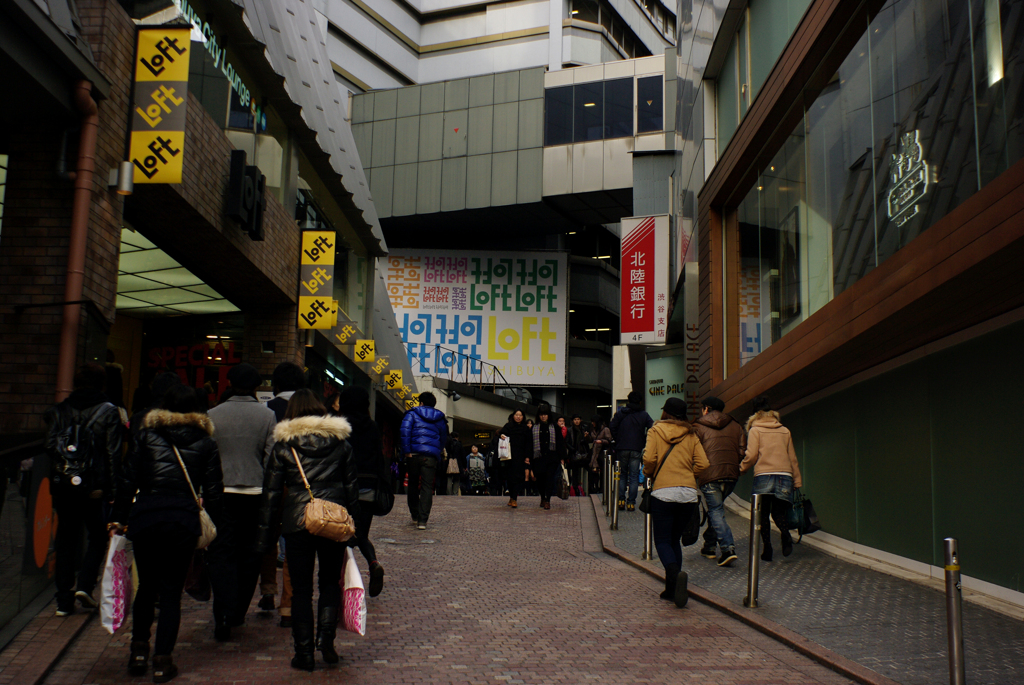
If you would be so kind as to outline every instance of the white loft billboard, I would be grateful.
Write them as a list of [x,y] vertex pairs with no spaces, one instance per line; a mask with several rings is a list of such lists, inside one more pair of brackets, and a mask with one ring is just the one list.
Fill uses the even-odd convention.
[[665,342],[668,323],[669,295],[669,240],[670,226],[668,214],[655,216],[626,218],[622,220],[621,260],[620,265],[620,328],[622,344],[652,344]]
[[567,373],[568,258],[566,252],[546,251],[510,252],[400,249],[392,251],[385,260],[384,274],[391,303],[414,374],[447,376],[453,371],[461,377],[490,377],[490,371],[482,369],[481,361],[496,366],[509,384],[516,386],[565,386]]

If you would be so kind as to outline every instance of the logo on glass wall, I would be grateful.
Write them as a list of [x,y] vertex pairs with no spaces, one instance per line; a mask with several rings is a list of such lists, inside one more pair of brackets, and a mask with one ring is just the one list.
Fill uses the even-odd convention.
[[892,186],[888,194],[888,215],[899,227],[919,213],[918,203],[927,192],[929,176],[926,163],[923,159],[921,146],[919,142],[919,131],[915,130],[903,135],[900,139],[898,154],[892,155],[891,177]]

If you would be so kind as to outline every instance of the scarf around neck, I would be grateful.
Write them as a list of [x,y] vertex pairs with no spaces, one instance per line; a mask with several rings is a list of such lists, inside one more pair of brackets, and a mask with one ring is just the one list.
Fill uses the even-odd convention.
[[547,429],[549,441],[549,452],[556,452],[556,442],[555,427],[551,424],[542,424],[538,422],[532,427],[533,444],[534,448],[533,453],[534,458],[540,458],[541,454],[541,439],[540,430],[542,425]]

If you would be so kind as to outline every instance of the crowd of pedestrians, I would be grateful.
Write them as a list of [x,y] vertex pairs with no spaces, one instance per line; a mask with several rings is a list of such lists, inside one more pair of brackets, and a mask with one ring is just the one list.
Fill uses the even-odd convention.
[[[154,682],[166,682],[178,675],[172,656],[179,628],[181,596],[199,547],[217,529],[204,554],[212,591],[213,634],[217,641],[230,640],[232,629],[243,625],[258,586],[260,611],[279,610],[282,627],[291,627],[297,669],[313,671],[316,650],[329,665],[340,660],[334,646],[341,600],[340,583],[348,547],[358,548],[368,564],[370,597],[383,591],[384,570],[369,535],[381,495],[394,496],[393,470],[404,476],[408,512],[419,531],[427,528],[435,495],[507,495],[507,507],[517,508],[521,494],[536,491],[542,510],[551,510],[552,498],[597,493],[601,482],[602,452],[613,449],[623,471],[617,492],[610,493],[620,510],[635,510],[641,474],[651,480],[643,507],[652,517],[654,544],[667,573],[664,597],[684,607],[688,596],[681,548],[699,539],[701,494],[709,512],[701,554],[726,567],[737,559],[733,535],[725,520],[724,504],[742,473],[754,469],[753,493],[766,496],[762,512],[763,560],[772,560],[769,517],[781,528],[783,556],[793,551],[787,524],[795,490],[802,482],[791,436],[765,396],[757,398],[745,429],[725,412],[722,400],[709,396],[691,424],[684,401],[669,397],[657,422],[643,409],[643,395],[633,392],[607,425],[602,417],[558,416],[543,402],[532,420],[517,408],[489,442],[464,446],[430,392],[423,392],[401,423],[399,465],[385,455],[381,431],[370,416],[370,394],[354,386],[322,399],[307,388],[303,368],[284,362],[272,374],[273,399],[264,405],[255,396],[264,379],[252,365],[238,364],[227,373],[228,387],[215,407],[206,411],[206,395],[182,384],[175,373],[157,374],[131,418],[107,399],[105,367],[90,363],[77,371],[71,396],[46,413],[46,447],[51,458],[54,506],[61,521],[55,542],[57,616],[72,614],[76,604],[96,608],[95,590],[108,536],[125,535],[132,543],[138,578],[128,662],[129,673],[142,676],[152,666]],[[337,538],[318,533],[308,520],[307,505],[318,502],[342,506],[352,520],[348,534]],[[317,611],[313,610],[315,566],[319,593]],[[159,615],[151,656],[151,634],[158,607]]]

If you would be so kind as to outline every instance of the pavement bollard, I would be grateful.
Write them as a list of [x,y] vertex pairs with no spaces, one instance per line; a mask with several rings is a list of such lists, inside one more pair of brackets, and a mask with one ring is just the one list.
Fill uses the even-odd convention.
[[[621,467],[620,462],[615,462],[613,469],[613,494],[618,492],[621,476]],[[611,530],[618,530],[618,516],[619,510],[617,504],[613,501],[612,512]]]
[[614,494],[612,491],[612,456],[606,452],[604,466],[604,481],[607,494],[606,501],[606,517],[610,517],[615,503]]
[[608,490],[606,486],[607,480],[607,471],[603,468],[607,460],[607,453],[602,450],[599,463],[602,468],[601,471],[601,501],[602,505],[607,511],[607,496]]
[[965,685],[965,671],[963,629],[962,622],[962,590],[958,548],[958,542],[956,538],[944,538],[945,562],[945,585],[946,597],[949,679],[950,685]]
[[[644,513],[644,543],[642,555],[642,560],[653,560],[653,530],[651,513]],[[645,482],[645,493],[651,486],[651,479],[647,478]]]
[[758,608],[758,584],[760,553],[760,530],[762,495],[756,493],[752,498],[751,504],[749,553],[747,595],[742,602],[745,607]]

